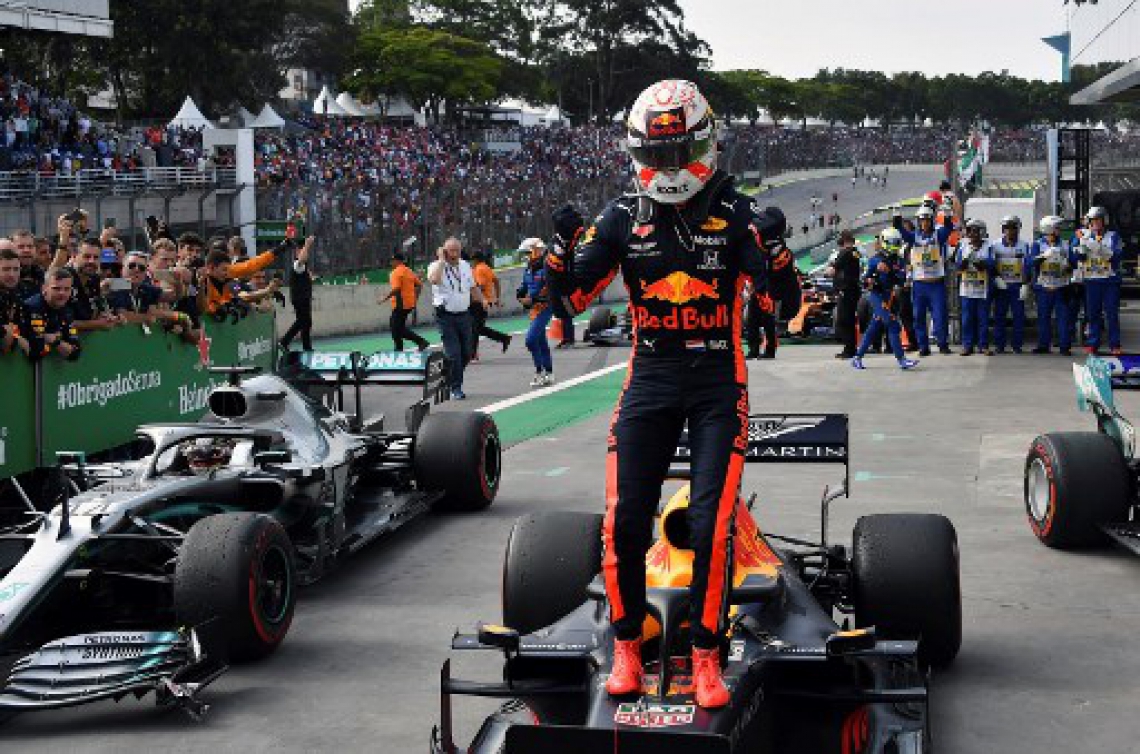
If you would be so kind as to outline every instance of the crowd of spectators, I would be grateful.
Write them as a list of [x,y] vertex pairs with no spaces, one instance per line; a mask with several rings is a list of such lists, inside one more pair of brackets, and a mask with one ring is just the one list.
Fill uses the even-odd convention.
[[109,330],[128,325],[140,326],[148,336],[160,328],[192,345],[202,339],[202,320],[208,316],[220,321],[243,316],[253,309],[264,310],[282,302],[280,277],[270,278],[267,269],[293,248],[292,243],[249,258],[241,238],[214,239],[208,244],[196,234],[185,233],[175,239],[164,226],[156,227],[146,251],[128,250],[113,227],[104,229],[98,237],[89,233],[86,213],[78,212],[60,216],[55,238],[37,238],[30,231],[18,230],[0,240],[0,352],[18,350],[35,360],[53,355],[70,360],[80,357],[84,332]]

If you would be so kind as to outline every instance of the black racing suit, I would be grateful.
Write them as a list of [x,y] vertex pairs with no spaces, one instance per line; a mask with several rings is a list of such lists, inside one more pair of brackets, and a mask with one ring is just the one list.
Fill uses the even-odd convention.
[[755,202],[734,190],[731,178],[720,172],[684,208],[652,202],[646,197],[626,196],[611,202],[582,237],[571,260],[549,259],[551,287],[568,311],[579,313],[606,287],[620,269],[629,292],[634,337],[629,372],[612,421],[608,447],[603,572],[616,636],[626,641],[640,636],[645,613],[645,561],[664,479],[684,427],[688,424],[692,475],[689,521],[695,558],[691,591],[691,620],[694,646],[710,648],[722,638],[731,563],[731,535],[748,438],[747,371],[741,347],[741,290],[750,276],[760,288],[767,278],[770,291],[798,302],[799,290],[790,253],[781,245],[785,222],[778,210],[757,211]]
[[843,348],[842,354],[849,359],[855,355],[857,346],[857,309],[862,292],[860,258],[856,247],[840,248],[834,264],[834,290],[838,298],[835,316],[835,328],[837,337]]

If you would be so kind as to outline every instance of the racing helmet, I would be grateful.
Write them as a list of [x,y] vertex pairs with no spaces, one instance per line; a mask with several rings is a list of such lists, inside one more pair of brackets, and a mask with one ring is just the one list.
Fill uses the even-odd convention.
[[1059,234],[1064,221],[1060,216],[1050,215],[1042,218],[1039,223],[1039,230],[1043,235],[1048,236]]
[[929,191],[924,197],[922,201],[922,206],[926,206],[932,208],[932,209],[942,204],[943,200],[943,196],[941,192],[937,191]]
[[931,206],[924,204],[923,206],[919,207],[915,213],[915,220],[919,221],[927,219],[933,222],[935,218],[935,214],[934,210]]
[[197,475],[206,475],[215,470],[229,464],[233,453],[234,441],[226,438],[200,438],[191,441],[183,449],[183,454],[191,471]]
[[1106,208],[1099,206],[1091,206],[1085,215],[1085,219],[1089,221],[1096,219],[1102,219],[1107,225],[1108,219],[1108,214]]
[[626,120],[627,148],[634,164],[637,186],[653,200],[668,204],[681,204],[695,196],[714,175],[717,165],[717,129],[711,107],[696,85],[687,80],[668,79],[656,83],[641,93],[630,109]]
[[541,238],[531,237],[526,239],[520,244],[519,251],[526,253],[530,261],[535,261],[542,258],[545,254],[547,249],[545,244]]
[[880,245],[883,251],[889,254],[896,254],[901,251],[903,244],[903,238],[901,233],[894,227],[888,227],[881,232],[879,237]]
[[1010,226],[1020,230],[1022,226],[1022,222],[1018,216],[1014,215],[1007,215],[1001,219],[1001,227],[1003,230]]
[[988,234],[987,226],[983,219],[971,218],[966,221],[965,228],[967,233],[974,231],[978,232],[981,238],[985,238]]

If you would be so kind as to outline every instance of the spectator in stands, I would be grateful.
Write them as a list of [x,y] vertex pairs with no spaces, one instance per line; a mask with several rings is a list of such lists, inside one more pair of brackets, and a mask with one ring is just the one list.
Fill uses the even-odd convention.
[[46,270],[51,264],[54,254],[54,252],[51,241],[45,237],[35,237],[35,263],[39,266],[41,270]]
[[380,297],[378,303],[382,304],[386,301],[391,301],[390,331],[397,351],[404,351],[404,340],[409,340],[416,344],[418,350],[423,351],[430,345],[428,341],[411,330],[407,325],[407,320],[410,313],[414,311],[422,284],[419,278],[406,264],[406,257],[397,251],[390,259],[391,270],[389,280],[389,288],[386,294]]
[[461,258],[462,244],[456,237],[450,237],[437,252],[437,259],[429,266],[427,276],[433,287],[433,301],[445,354],[449,363],[449,382],[452,400],[464,400],[466,396],[462,388],[465,368],[473,352],[473,331],[469,310],[472,302],[483,303],[482,293],[476,284],[469,264]]
[[29,343],[25,334],[21,329],[26,320],[25,307],[24,302],[19,293],[20,275],[21,271],[19,258],[13,249],[0,250],[0,352],[5,353],[9,352],[15,347],[22,351],[25,355],[29,354]]
[[313,351],[311,336],[312,323],[312,298],[313,278],[309,263],[312,249],[316,240],[314,236],[309,236],[298,250],[290,268],[289,287],[289,298],[295,312],[295,321],[281,338],[280,346],[287,351],[294,337],[300,334],[303,351]]
[[477,252],[471,257],[474,263],[473,274],[482,293],[486,305],[473,304],[470,310],[475,330],[474,350],[472,361],[478,360],[479,337],[484,336],[502,345],[502,352],[506,352],[512,339],[510,335],[488,327],[486,323],[490,308],[501,305],[501,284],[488,262],[488,255],[484,252]]
[[260,254],[245,262],[231,263],[228,251],[216,248],[207,256],[204,268],[200,271],[198,281],[198,311],[204,314],[215,314],[223,307],[234,300],[239,289],[233,284],[237,281],[248,279],[255,273],[272,265],[278,259],[278,254],[292,248],[292,242],[288,241],[275,249]]
[[70,304],[73,294],[73,275],[64,268],[52,268],[45,273],[45,282],[41,293],[32,297],[25,302],[26,307],[24,324],[19,328],[28,335],[31,358],[42,358],[51,353],[57,353],[62,359],[73,360],[79,357],[81,348],[77,329],[72,317]]

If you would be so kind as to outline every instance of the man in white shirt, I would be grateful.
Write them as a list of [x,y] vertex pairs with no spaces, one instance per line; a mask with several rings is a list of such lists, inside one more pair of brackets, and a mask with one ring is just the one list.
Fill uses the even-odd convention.
[[445,355],[449,364],[449,381],[452,399],[461,400],[466,398],[462,389],[464,370],[474,351],[474,332],[469,312],[472,301],[484,306],[484,299],[480,289],[477,285],[470,265],[460,257],[462,245],[458,239],[450,236],[437,252],[437,259],[428,266],[427,277],[432,286],[432,298]]

